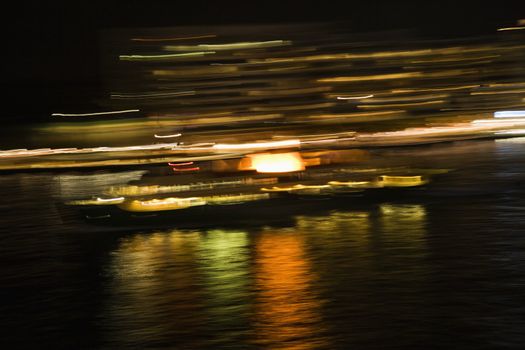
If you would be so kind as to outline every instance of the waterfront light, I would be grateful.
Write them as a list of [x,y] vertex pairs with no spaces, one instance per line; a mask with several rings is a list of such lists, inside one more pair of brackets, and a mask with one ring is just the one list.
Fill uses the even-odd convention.
[[270,153],[258,154],[250,155],[249,158],[251,158],[252,164],[252,168],[261,173],[281,173],[288,172],[301,171],[305,169],[304,163],[299,153],[297,152],[291,152],[287,153],[282,153],[274,154]]

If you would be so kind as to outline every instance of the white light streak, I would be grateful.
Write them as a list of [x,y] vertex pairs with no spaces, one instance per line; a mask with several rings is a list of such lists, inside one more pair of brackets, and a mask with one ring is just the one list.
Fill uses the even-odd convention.
[[496,135],[525,135],[525,129],[514,129],[512,130],[507,130],[503,131],[495,132]]
[[499,111],[494,113],[494,118],[518,118],[525,117],[525,110],[519,111]]
[[126,198],[122,197],[117,197],[115,198],[104,199],[102,198],[97,198],[97,202],[111,202],[122,201]]
[[374,95],[372,94],[368,95],[362,96],[338,96],[337,99],[340,100],[357,100],[369,98],[374,97]]
[[154,134],[154,137],[157,138],[172,138],[179,137],[183,134],[180,133],[176,133],[178,134],[164,135],[160,135]]
[[497,31],[506,31],[517,30],[521,30],[525,29],[525,26],[517,26],[515,27],[506,27],[497,29]]
[[119,55],[119,59],[123,61],[139,61],[164,60],[176,58],[194,57],[198,57],[211,54],[215,54],[215,51],[208,51],[206,52],[192,52],[176,54],[149,55]]
[[59,116],[69,117],[90,116],[109,115],[116,114],[131,113],[140,112],[140,110],[138,109],[130,109],[130,110],[110,111],[106,112],[86,113],[77,114],[69,113],[54,113],[50,116]]
[[300,140],[285,140],[283,141],[279,141],[265,142],[255,143],[233,144],[217,144],[213,145],[213,148],[219,150],[225,150],[248,149],[259,149],[270,148],[293,147],[297,147],[301,144]]

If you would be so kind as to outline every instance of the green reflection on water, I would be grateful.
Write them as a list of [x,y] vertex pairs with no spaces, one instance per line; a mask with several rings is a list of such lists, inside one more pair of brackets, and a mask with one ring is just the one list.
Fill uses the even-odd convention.
[[202,281],[207,318],[207,329],[216,335],[209,341],[217,345],[227,343],[231,348],[236,342],[243,341],[249,328],[250,298],[250,250],[248,233],[243,231],[209,230],[203,234],[198,249],[197,255],[200,277]]

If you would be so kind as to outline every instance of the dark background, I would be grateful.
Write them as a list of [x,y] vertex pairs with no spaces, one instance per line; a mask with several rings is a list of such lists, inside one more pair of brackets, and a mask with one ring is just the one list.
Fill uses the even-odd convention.
[[436,37],[455,37],[490,34],[494,34],[497,27],[515,24],[517,19],[525,17],[525,1],[420,1],[408,2],[369,0],[357,1],[217,1],[175,0],[169,1],[147,0],[109,1],[96,0],[92,1],[19,1],[4,10],[4,58],[2,82],[5,100],[2,116],[5,122],[19,122],[32,119],[46,119],[52,111],[71,112],[95,107],[94,101],[100,93],[99,58],[99,39],[101,31],[108,28],[129,27],[161,27],[183,25],[273,23],[328,21],[343,21],[354,32],[377,31],[395,29],[413,29],[423,36]]

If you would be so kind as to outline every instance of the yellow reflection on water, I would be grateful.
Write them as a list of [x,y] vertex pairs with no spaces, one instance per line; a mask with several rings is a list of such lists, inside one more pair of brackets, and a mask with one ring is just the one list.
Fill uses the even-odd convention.
[[[296,217],[296,227],[302,235],[308,236],[308,245],[314,247],[328,255],[336,255],[340,254],[352,258],[352,268],[358,269],[369,269],[369,256],[373,237],[372,236],[374,217],[370,211],[339,211],[335,210],[328,215],[320,216],[300,216]],[[319,264],[318,269],[324,275],[330,275],[342,267],[330,264]],[[346,274],[350,271],[346,269],[340,273]]]
[[[393,218],[397,221],[404,221],[421,222],[425,220],[426,214],[426,210],[424,206],[420,204],[381,204],[380,210],[383,215],[384,219],[389,219]],[[386,221],[391,223],[391,221],[385,220]]]
[[370,227],[370,213],[365,211],[350,211],[346,212],[342,211],[334,211],[328,216],[321,216],[317,217],[313,216],[300,216],[296,217],[296,224],[298,229],[306,231],[316,231],[320,234],[315,236],[315,240],[322,240],[340,232],[347,232],[354,239],[365,242],[368,238]]
[[256,251],[255,272],[257,296],[254,319],[255,325],[256,342],[274,349],[315,349],[326,341],[318,335],[322,330],[320,312],[320,299],[313,291],[312,286],[316,279],[309,262],[305,257],[304,244],[302,235],[280,231],[276,233],[265,231],[256,242]]
[[380,215],[380,222],[383,234],[386,238],[401,245],[407,249],[420,250],[422,253],[425,249],[426,241],[426,235],[427,215],[425,206],[421,204],[392,204],[386,203],[380,205],[379,209]]
[[191,347],[196,346],[203,340],[189,338],[187,334],[197,332],[203,323],[200,317],[202,308],[202,299],[200,289],[196,281],[197,270],[194,265],[196,251],[201,239],[199,232],[186,232],[174,231],[168,233],[164,232],[145,235],[139,234],[122,240],[119,246],[112,254],[107,273],[111,280],[108,285],[109,296],[103,310],[105,336],[109,343],[114,341],[135,346],[148,341],[161,342],[180,337]]

